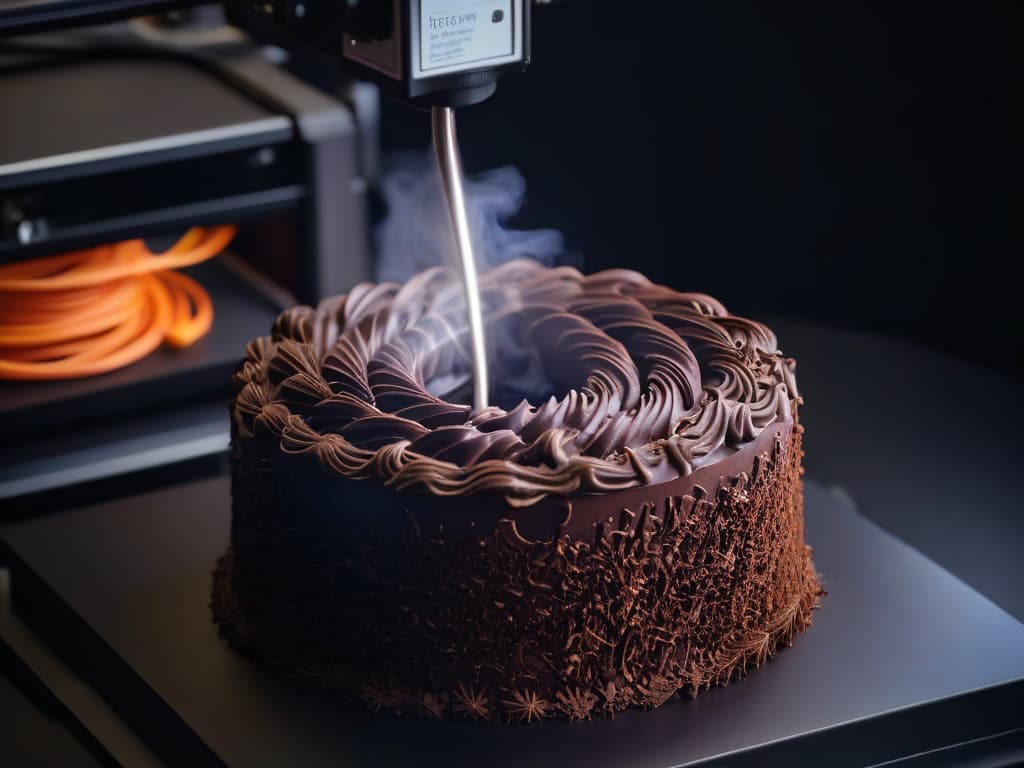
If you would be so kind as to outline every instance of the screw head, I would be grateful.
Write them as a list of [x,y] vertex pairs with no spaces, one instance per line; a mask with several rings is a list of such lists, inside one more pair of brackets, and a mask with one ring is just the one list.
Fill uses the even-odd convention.
[[17,227],[17,237],[20,244],[24,245],[29,243],[32,241],[34,233],[34,227],[31,221],[26,219],[20,222]]

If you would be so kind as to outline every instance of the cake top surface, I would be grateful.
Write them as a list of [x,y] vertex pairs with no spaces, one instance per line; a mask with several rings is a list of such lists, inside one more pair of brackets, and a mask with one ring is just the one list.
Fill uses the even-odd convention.
[[235,420],[240,435],[267,435],[286,453],[313,454],[325,468],[353,479],[378,478],[400,491],[450,495],[496,491],[514,506],[527,506],[548,495],[608,492],[678,477],[730,455],[771,425],[792,420],[792,402],[798,398],[793,361],[782,356],[773,333],[760,323],[729,314],[719,302],[703,294],[678,292],[625,269],[585,275],[569,267],[548,268],[529,260],[515,260],[481,275],[493,406],[476,411],[468,404],[471,372],[464,305],[457,275],[444,267],[423,271],[403,285],[364,283],[313,308],[301,305],[281,313],[269,336],[251,341],[236,379]]

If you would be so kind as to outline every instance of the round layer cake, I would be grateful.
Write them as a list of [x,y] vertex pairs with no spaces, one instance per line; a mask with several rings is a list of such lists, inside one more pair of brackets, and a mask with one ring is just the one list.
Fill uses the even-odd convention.
[[677,292],[624,269],[592,274],[515,260],[482,276],[493,406],[474,411],[468,404],[471,378],[464,307],[456,275],[437,267],[403,284],[361,284],[344,296],[282,313],[269,336],[252,341],[234,383],[231,542],[214,575],[213,615],[234,644],[322,686],[363,700],[374,709],[431,716],[530,721],[548,717],[587,718],[632,706],[656,707],[680,692],[691,694],[758,666],[809,624],[821,590],[803,534],[801,444],[794,362],[784,357],[766,326],[733,315],[707,295]]

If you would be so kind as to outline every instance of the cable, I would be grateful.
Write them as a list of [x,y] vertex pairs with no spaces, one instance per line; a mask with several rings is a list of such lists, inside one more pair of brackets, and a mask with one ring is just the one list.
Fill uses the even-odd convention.
[[165,254],[154,254],[138,239],[38,259],[0,266],[0,380],[49,380],[93,376],[129,365],[151,353],[165,341],[175,347],[186,347],[204,336],[212,326],[213,308],[208,292],[194,280],[171,270],[200,263],[220,253],[235,235],[235,227],[191,228]]

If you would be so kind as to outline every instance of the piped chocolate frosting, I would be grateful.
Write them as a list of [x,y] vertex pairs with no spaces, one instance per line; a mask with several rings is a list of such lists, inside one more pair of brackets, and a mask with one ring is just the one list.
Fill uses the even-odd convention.
[[284,453],[314,453],[326,469],[348,478],[379,478],[395,490],[444,496],[499,492],[512,506],[528,506],[551,494],[603,493],[670,480],[727,457],[771,425],[792,421],[791,403],[798,397],[792,363],[778,352],[775,336],[764,325],[729,314],[721,304],[706,295],[676,292],[629,270],[613,270],[586,276],[571,268],[549,269],[521,259],[487,272],[482,281],[494,392],[501,403],[475,412],[465,403],[470,372],[463,304],[455,275],[444,267],[425,271],[405,284],[361,284],[346,296],[324,302],[316,309],[300,306],[281,314],[270,336],[252,342],[237,380],[236,408],[244,435],[264,428],[279,436]]

